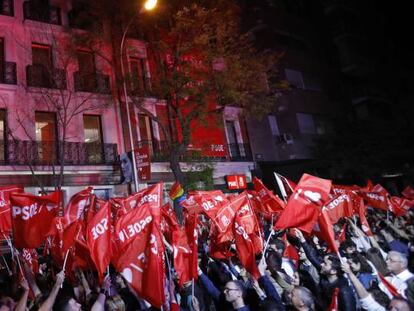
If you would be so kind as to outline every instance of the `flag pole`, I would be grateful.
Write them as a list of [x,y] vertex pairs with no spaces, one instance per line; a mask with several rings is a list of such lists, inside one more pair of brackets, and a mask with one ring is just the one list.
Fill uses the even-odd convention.
[[12,274],[10,269],[4,256],[3,254],[2,256],[3,260],[7,269],[9,275],[11,275]]
[[272,213],[271,226],[271,232],[270,230],[269,236],[266,241],[264,248],[263,253],[261,260],[261,262],[264,260],[267,249],[271,238],[274,233],[273,222],[274,224],[274,216]]

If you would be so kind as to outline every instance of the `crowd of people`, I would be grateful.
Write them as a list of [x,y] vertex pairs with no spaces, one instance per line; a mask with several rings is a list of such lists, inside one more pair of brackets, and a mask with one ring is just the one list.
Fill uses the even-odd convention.
[[[210,310],[281,310],[341,310],[345,311],[362,310],[377,311],[384,310],[403,311],[414,310],[414,208],[401,217],[377,209],[368,208],[366,216],[373,234],[367,237],[358,216],[343,218],[333,226],[340,253],[332,252],[327,243],[315,235],[309,235],[297,229],[273,230],[271,219],[261,218],[265,245],[263,253],[256,256],[256,263],[260,276],[255,278],[243,267],[232,245],[228,251],[234,255],[223,259],[211,258],[210,251],[209,226],[202,222],[198,228],[198,278],[179,285],[176,272],[171,264],[167,265],[165,287],[166,298],[163,310],[205,311]],[[37,248],[38,264],[35,270],[29,266],[22,253],[11,249],[0,258],[0,311],[11,310],[158,310],[134,292],[125,278],[110,265],[103,279],[92,269],[76,269],[72,271],[61,270],[49,254]],[[173,262],[174,249],[167,244],[165,257],[168,262]]]

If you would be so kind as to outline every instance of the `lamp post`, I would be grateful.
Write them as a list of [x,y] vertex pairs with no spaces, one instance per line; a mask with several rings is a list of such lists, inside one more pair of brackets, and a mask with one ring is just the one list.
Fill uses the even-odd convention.
[[[135,151],[135,147],[133,139],[130,112],[126,83],[125,78],[125,72],[123,58],[123,53],[126,36],[131,25],[135,18],[142,12],[152,10],[157,5],[157,0],[147,0],[144,5],[140,10],[135,13],[128,23],[123,32],[120,47],[121,74],[125,104],[126,108],[127,118],[128,131],[130,143],[132,158],[132,166],[134,181],[135,192],[139,191],[138,190],[138,177],[136,164]],[[125,150],[126,152],[126,145]]]

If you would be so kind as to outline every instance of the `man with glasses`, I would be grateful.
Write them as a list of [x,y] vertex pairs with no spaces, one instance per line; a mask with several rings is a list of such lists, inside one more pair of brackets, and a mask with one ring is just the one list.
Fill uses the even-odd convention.
[[[387,256],[386,262],[388,270],[393,274],[386,277],[388,281],[392,284],[403,297],[406,298],[405,291],[407,287],[407,281],[414,277],[414,275],[407,268],[408,262],[407,258],[404,254],[394,251],[390,251]],[[381,282],[380,287],[391,299],[393,297]]]
[[241,311],[248,311],[250,310],[248,306],[246,306],[244,300],[243,295],[244,297],[244,291],[243,287],[241,283],[237,281],[230,281],[228,282],[227,282],[223,290],[226,301],[227,301],[232,304],[234,310]]

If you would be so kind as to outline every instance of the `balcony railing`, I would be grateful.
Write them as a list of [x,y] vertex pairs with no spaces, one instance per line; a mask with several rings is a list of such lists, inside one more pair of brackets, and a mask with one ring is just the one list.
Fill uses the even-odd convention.
[[35,64],[37,65],[29,65],[26,67],[27,85],[31,87],[39,87],[55,89],[67,89],[66,75],[66,71],[62,69],[52,68],[48,68],[45,66]]
[[[7,84],[17,84],[16,71],[16,63],[14,62],[4,62],[3,65],[3,70],[1,75],[0,76],[0,83]],[[0,2],[1,4],[1,0]],[[1,67],[1,63],[0,65]]]
[[0,15],[14,16],[14,11],[13,0],[1,0],[0,3]]
[[108,75],[97,73],[84,73],[79,71],[74,73],[75,91],[86,92],[98,93],[103,94],[110,94],[111,92],[109,79]]
[[35,1],[26,1],[23,3],[24,19],[27,19],[57,25],[61,25],[61,11],[59,7],[58,7],[36,3],[40,1]]
[[[207,150],[189,150],[181,157],[181,161],[185,162],[204,161],[238,161],[242,162],[247,161],[252,161],[252,156],[251,149],[249,144],[228,144],[224,146],[227,153],[225,156],[214,156]],[[149,148],[152,162],[163,162],[168,161],[171,153],[168,145],[166,141],[162,141],[154,140],[151,141],[147,140],[138,141],[135,147],[149,146]]]
[[[43,142],[31,141],[11,140],[9,141],[0,141],[0,164],[5,165],[59,165],[60,161],[58,156],[59,150],[55,142]],[[65,142],[64,165],[113,165],[118,164],[117,144],[111,144],[89,143],[73,142]]]

